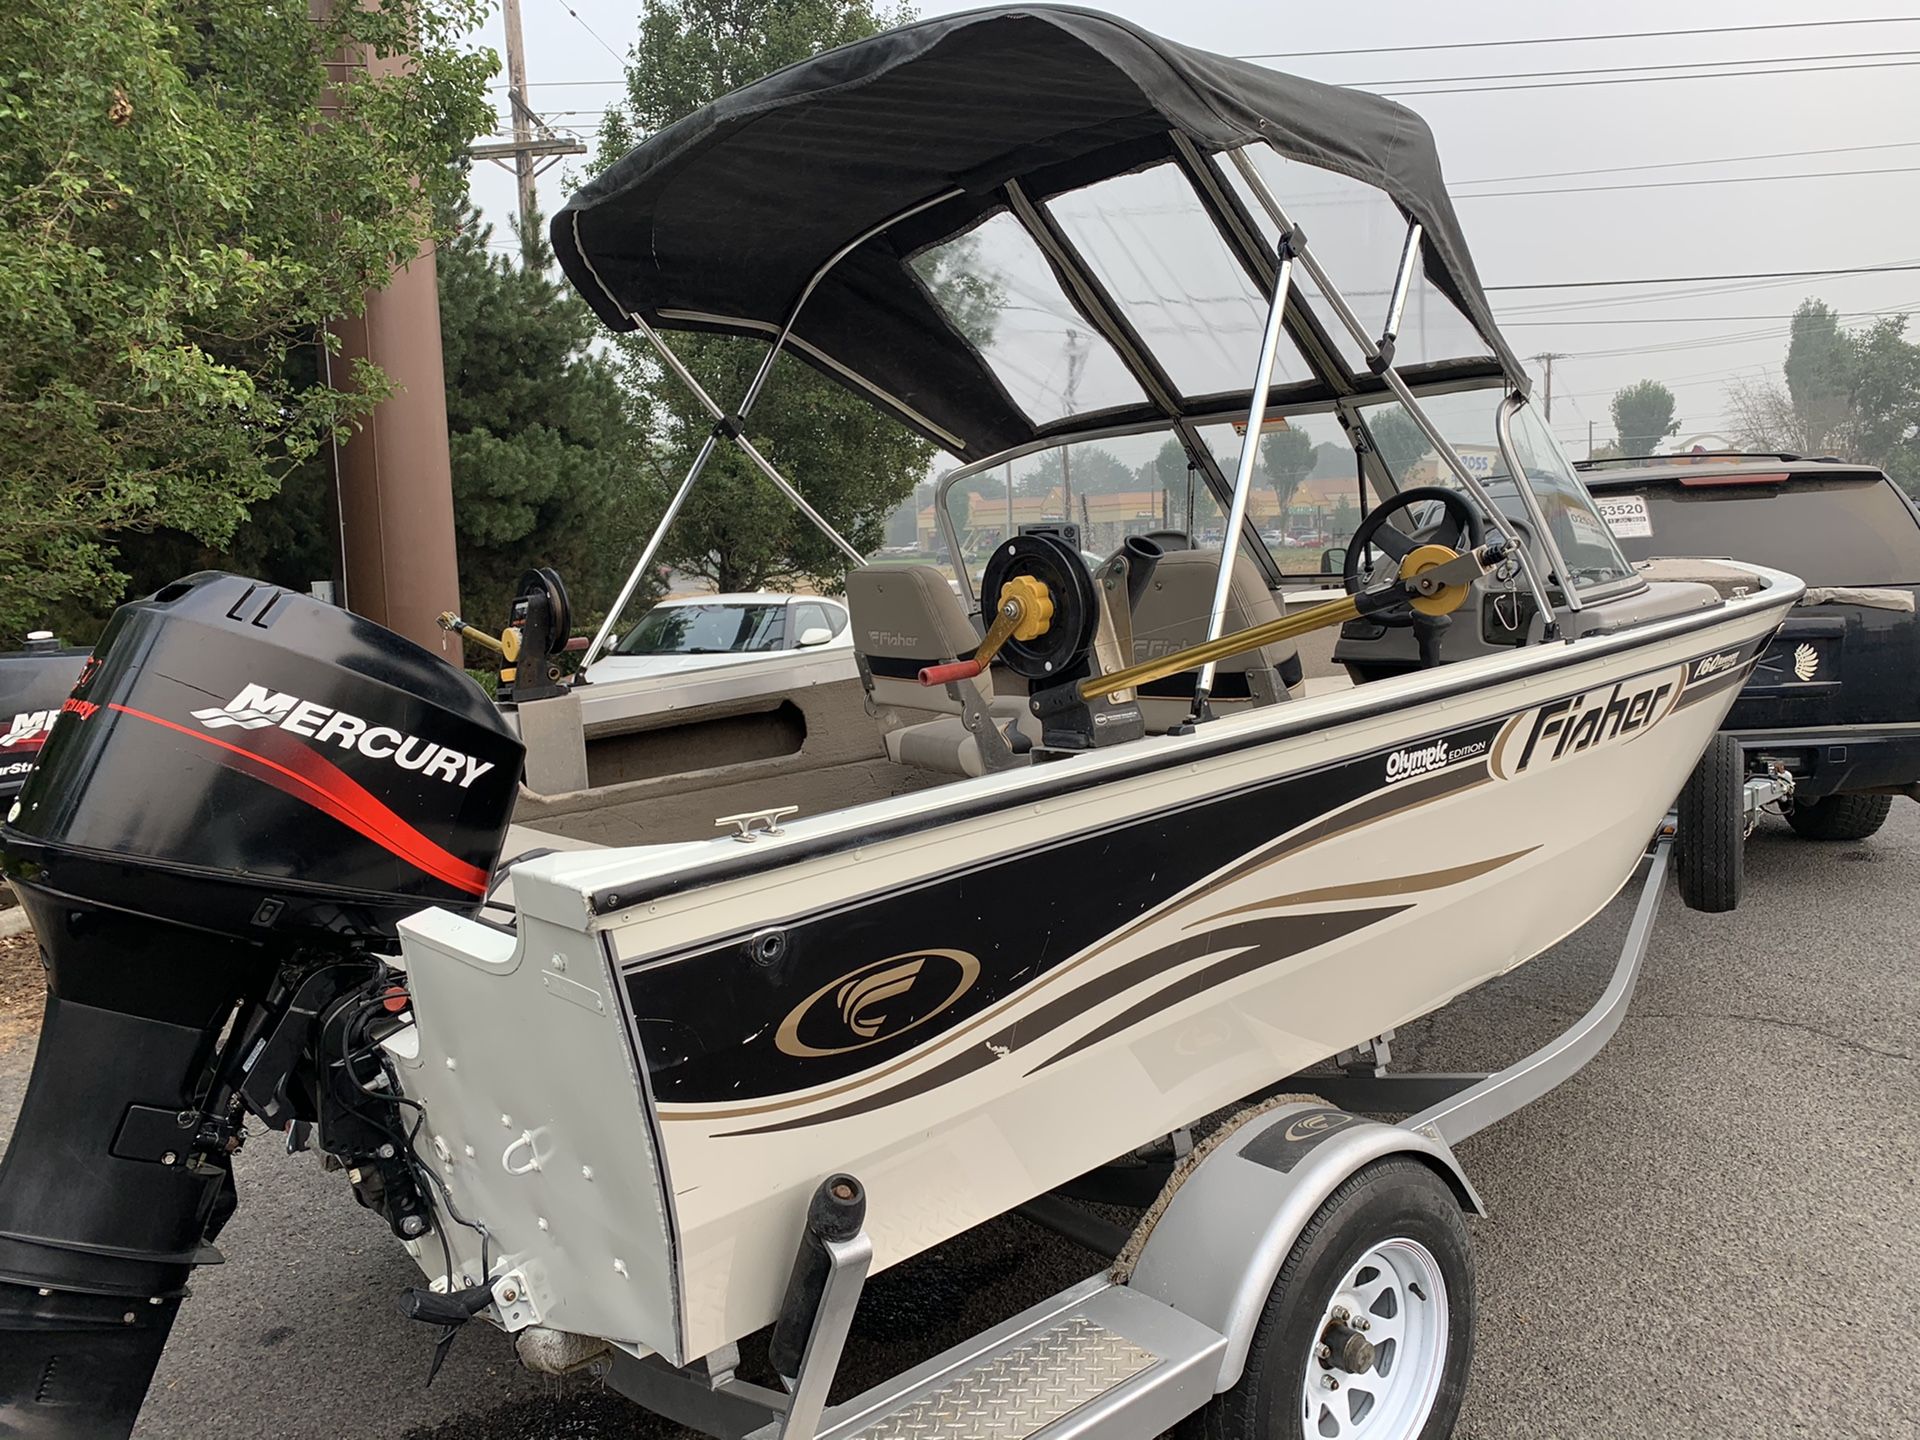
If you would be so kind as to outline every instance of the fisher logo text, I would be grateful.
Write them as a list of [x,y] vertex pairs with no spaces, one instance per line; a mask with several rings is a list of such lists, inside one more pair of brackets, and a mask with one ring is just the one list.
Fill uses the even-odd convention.
[[392,726],[372,724],[360,717],[250,683],[225,706],[192,711],[193,718],[212,731],[234,727],[250,730],[272,727],[321,743],[331,743],[374,759],[391,761],[398,766],[464,789],[495,766],[454,749],[405,734]]
[[1427,745],[1395,751],[1388,756],[1385,767],[1385,781],[1391,784],[1428,774],[1465,759],[1476,757],[1485,753],[1488,742],[1484,739],[1461,743],[1442,738]]
[[928,950],[889,957],[840,976],[814,992],[793,1009],[781,1023],[774,1042],[780,1051],[796,1057],[827,1056],[878,1044],[917,1029],[949,1009],[970,990],[979,976],[979,962],[973,955],[955,950]]
[[1629,688],[1632,682],[1614,685],[1606,695],[1582,695],[1544,705],[1538,710],[1514,771],[1525,770],[1535,760],[1556,760],[1618,738],[1631,737],[1659,719],[1664,701],[1676,690],[1672,679],[1640,688]]
[[55,709],[14,714],[4,735],[0,735],[0,750],[38,748],[50,733],[59,712]]

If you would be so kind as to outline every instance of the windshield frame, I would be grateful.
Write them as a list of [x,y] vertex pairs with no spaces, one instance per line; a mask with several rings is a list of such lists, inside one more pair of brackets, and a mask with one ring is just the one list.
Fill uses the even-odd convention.
[[[1566,480],[1586,498],[1586,510],[1620,563],[1619,576],[1589,583],[1567,583],[1563,578],[1573,573],[1544,512],[1542,498],[1520,457],[1513,433],[1514,418],[1522,412],[1532,413],[1528,396],[1514,388],[1498,396],[1492,415],[1491,435],[1471,440],[1452,434],[1430,412],[1425,419],[1458,456],[1462,448],[1496,451],[1505,473],[1465,485],[1464,465],[1438,449],[1433,452],[1443,472],[1452,471],[1464,493],[1492,501],[1491,492],[1482,498],[1477,492],[1497,480],[1512,485],[1528,529],[1541,538],[1537,547],[1551,577],[1550,591],[1567,610],[1576,613],[1595,603],[1644,588],[1646,583],[1607,531],[1583,479],[1552,438],[1551,430],[1536,421],[1537,438],[1545,439]],[[1406,480],[1378,443],[1373,418],[1396,406],[1410,418],[1414,416],[1404,397],[1390,393],[1370,396],[1355,405],[1355,419],[1365,432],[1370,452],[1388,490],[1396,494],[1408,487]],[[1487,387],[1457,386],[1423,392],[1414,398],[1423,402],[1447,394],[1470,394],[1487,391]],[[1487,518],[1499,526],[1504,513],[1496,502]]]
[[[1244,423],[1247,411],[1239,405],[1223,405],[1180,417],[1121,423],[1090,433],[1044,437],[946,470],[935,483],[933,505],[935,530],[947,551],[946,564],[959,583],[963,601],[976,606],[980,600],[963,552],[962,540],[949,505],[949,495],[958,483],[1001,466],[1052,450],[1147,434],[1162,434],[1181,441],[1191,457],[1198,456],[1198,475],[1224,517],[1232,496],[1232,482],[1202,432],[1208,427]],[[1253,515],[1243,522],[1241,550],[1253,559],[1269,588],[1279,590],[1288,581],[1340,581],[1340,574],[1325,570],[1303,574],[1284,573],[1261,535]],[[1295,418],[1327,414],[1341,419],[1343,433],[1353,421],[1352,399],[1295,406],[1272,405],[1273,413]],[[1382,495],[1370,467],[1365,475],[1357,451],[1354,481],[1359,516],[1363,519]]]

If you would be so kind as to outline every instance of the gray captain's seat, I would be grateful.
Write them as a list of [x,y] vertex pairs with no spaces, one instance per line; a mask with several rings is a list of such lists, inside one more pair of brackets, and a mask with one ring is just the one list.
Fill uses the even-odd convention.
[[848,571],[846,592],[854,646],[871,710],[882,723],[887,756],[896,763],[948,774],[974,776],[1027,764],[1031,741],[1017,727],[1025,718],[1029,735],[1038,731],[1021,696],[996,699],[991,673],[939,687],[922,687],[917,680],[921,668],[970,657],[980,644],[981,633],[954,592],[944,569],[929,565],[862,566]]
[[[1135,662],[1146,661],[1204,642],[1221,554],[1218,550],[1177,549],[1164,552],[1132,614]],[[1214,713],[1222,715],[1283,701],[1298,693],[1303,671],[1297,650],[1291,642],[1263,647],[1219,662],[1211,697]],[[1253,560],[1239,553],[1233,570],[1223,634],[1279,619],[1282,613]],[[1199,672],[1194,670],[1150,682],[1137,691],[1148,733],[1163,733],[1187,720]]]

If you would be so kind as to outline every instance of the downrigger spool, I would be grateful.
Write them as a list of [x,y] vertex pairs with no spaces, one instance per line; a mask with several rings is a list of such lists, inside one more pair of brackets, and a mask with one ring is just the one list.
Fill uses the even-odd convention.
[[1004,542],[989,558],[982,578],[983,615],[993,616],[982,643],[971,659],[922,669],[920,683],[933,687],[978,676],[996,659],[1030,684],[1030,709],[1041,720],[1043,750],[1080,751],[1139,738],[1145,733],[1143,716],[1129,689],[1085,699],[1079,685],[1118,667],[1123,658],[1104,596],[1081,556],[1061,533],[1036,529]]
[[565,675],[556,658],[565,648],[571,634],[570,604],[565,586],[555,569],[539,566],[524,572],[510,606],[508,622],[497,640],[450,611],[440,615],[438,624],[495,653],[500,658],[497,703],[508,705],[554,697],[566,693]]

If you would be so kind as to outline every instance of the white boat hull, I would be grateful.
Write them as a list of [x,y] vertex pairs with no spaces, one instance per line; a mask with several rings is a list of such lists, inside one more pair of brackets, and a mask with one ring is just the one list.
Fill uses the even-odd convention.
[[[661,1273],[674,1276],[672,1319],[598,1257],[566,1256],[548,1322],[687,1357],[702,1355],[773,1320],[809,1195],[826,1174],[847,1170],[865,1183],[876,1266],[891,1265],[1294,1072],[1421,1014],[1548,948],[1603,907],[1627,877],[1791,599],[1785,590],[1620,635],[1528,650],[1389,682],[1214,723],[1190,738],[1166,738],[795,824],[777,839],[547,857],[515,870],[528,957],[568,927],[600,937],[646,1107],[666,1186]],[[422,1026],[418,1084],[452,1154],[471,1125],[498,1151],[499,1118],[446,1083],[435,1019],[473,1011],[435,1001],[444,984],[473,985],[474,961],[448,965],[476,927],[442,914],[409,924],[406,944]],[[540,1252],[547,1241],[518,1222],[564,1214],[573,1179],[480,1166],[469,1179],[503,1243]],[[585,1114],[539,1117],[554,1148]],[[1132,913],[1107,928],[1087,918],[1117,907]]]

